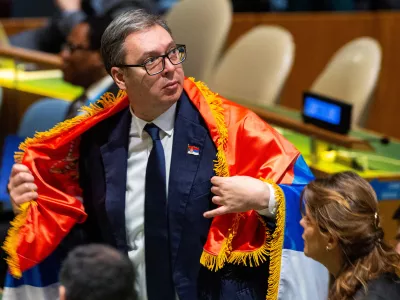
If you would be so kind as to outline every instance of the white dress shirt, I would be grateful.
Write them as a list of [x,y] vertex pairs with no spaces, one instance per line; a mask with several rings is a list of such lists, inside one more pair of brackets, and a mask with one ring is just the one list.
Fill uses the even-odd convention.
[[[140,119],[131,111],[132,117],[129,140],[127,175],[126,194],[125,213],[127,240],[129,248],[128,255],[133,264],[136,273],[134,286],[138,296],[138,299],[143,300],[147,299],[145,264],[144,235],[144,212],[145,190],[145,176],[148,159],[153,145],[153,141],[144,128],[148,122]],[[176,109],[176,103],[167,110],[167,111],[151,122],[160,128],[160,138],[164,149],[166,168],[166,178],[167,196],[168,194],[168,188],[174,128]],[[269,185],[271,197],[268,208],[258,213],[272,217],[275,213],[275,201],[273,187]]]
[[[145,190],[145,177],[147,164],[150,153],[153,146],[153,141],[144,128],[147,122],[138,118],[132,113],[128,154],[126,197],[125,211],[127,240],[129,248],[128,254],[135,268],[136,276],[135,289],[139,299],[147,299],[145,268],[144,243],[144,212]],[[176,107],[176,103],[152,122],[154,124],[160,128],[160,138],[164,149],[166,168],[166,178],[167,196],[168,194],[168,187],[173,139],[173,135]]]

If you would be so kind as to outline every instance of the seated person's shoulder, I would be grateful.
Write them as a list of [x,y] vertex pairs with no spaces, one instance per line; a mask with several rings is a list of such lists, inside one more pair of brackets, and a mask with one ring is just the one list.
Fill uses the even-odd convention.
[[360,300],[383,300],[400,299],[400,278],[395,274],[386,273],[388,274],[381,275],[379,278],[375,279],[368,283],[368,290],[366,294],[363,289],[360,290],[355,298],[355,299]]

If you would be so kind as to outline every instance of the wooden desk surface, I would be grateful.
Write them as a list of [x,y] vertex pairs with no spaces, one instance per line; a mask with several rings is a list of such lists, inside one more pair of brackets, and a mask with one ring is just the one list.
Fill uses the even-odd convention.
[[2,24],[8,36],[10,36],[18,33],[22,31],[41,27],[45,25],[49,19],[45,18],[2,18],[0,21]]
[[59,55],[51,54],[39,51],[31,50],[17,47],[7,46],[0,46],[0,57],[8,58],[25,62],[30,62],[35,63],[41,65],[49,66],[53,68],[60,69],[63,65],[62,59]]
[[[11,89],[17,91],[25,92],[37,95],[41,97],[47,97],[61,99],[69,101],[73,100],[83,92],[83,88],[72,85],[62,80],[62,72],[59,70],[26,71],[16,69],[0,69],[0,87]],[[7,97],[3,97],[7,101]]]

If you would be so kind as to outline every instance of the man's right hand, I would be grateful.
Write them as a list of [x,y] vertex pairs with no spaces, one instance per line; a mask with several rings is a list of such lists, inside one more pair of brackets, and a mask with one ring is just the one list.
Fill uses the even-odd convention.
[[21,164],[14,164],[12,168],[10,177],[9,179],[8,188],[11,200],[11,203],[13,207],[14,213],[20,212],[18,206],[28,201],[36,199],[38,195],[36,191],[37,187],[34,183],[34,178],[29,169],[25,165]]
[[81,4],[82,0],[55,0],[55,3],[58,8],[62,11],[77,11],[81,10]]

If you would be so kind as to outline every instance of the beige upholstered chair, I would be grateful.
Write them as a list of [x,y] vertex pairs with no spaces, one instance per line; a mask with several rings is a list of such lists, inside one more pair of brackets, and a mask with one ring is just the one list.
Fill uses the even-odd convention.
[[240,37],[225,53],[215,71],[210,84],[211,88],[216,92],[229,99],[239,102],[253,104],[259,106],[271,105],[276,103],[281,90],[291,69],[294,57],[295,47],[292,36],[286,29],[276,26],[259,25]]
[[310,91],[340,100],[348,103],[353,104],[352,119],[352,126],[358,127],[364,121],[363,114],[364,110],[367,106],[376,85],[381,66],[381,48],[379,44],[375,39],[368,37],[360,37],[346,44],[337,51],[330,60],[322,72],[312,85]]
[[199,80],[207,81],[210,73],[214,66],[219,56],[231,26],[232,14],[231,0],[182,0],[175,4],[165,16],[167,23],[171,29],[175,42],[187,45],[187,58],[183,65],[186,76],[192,76]]

